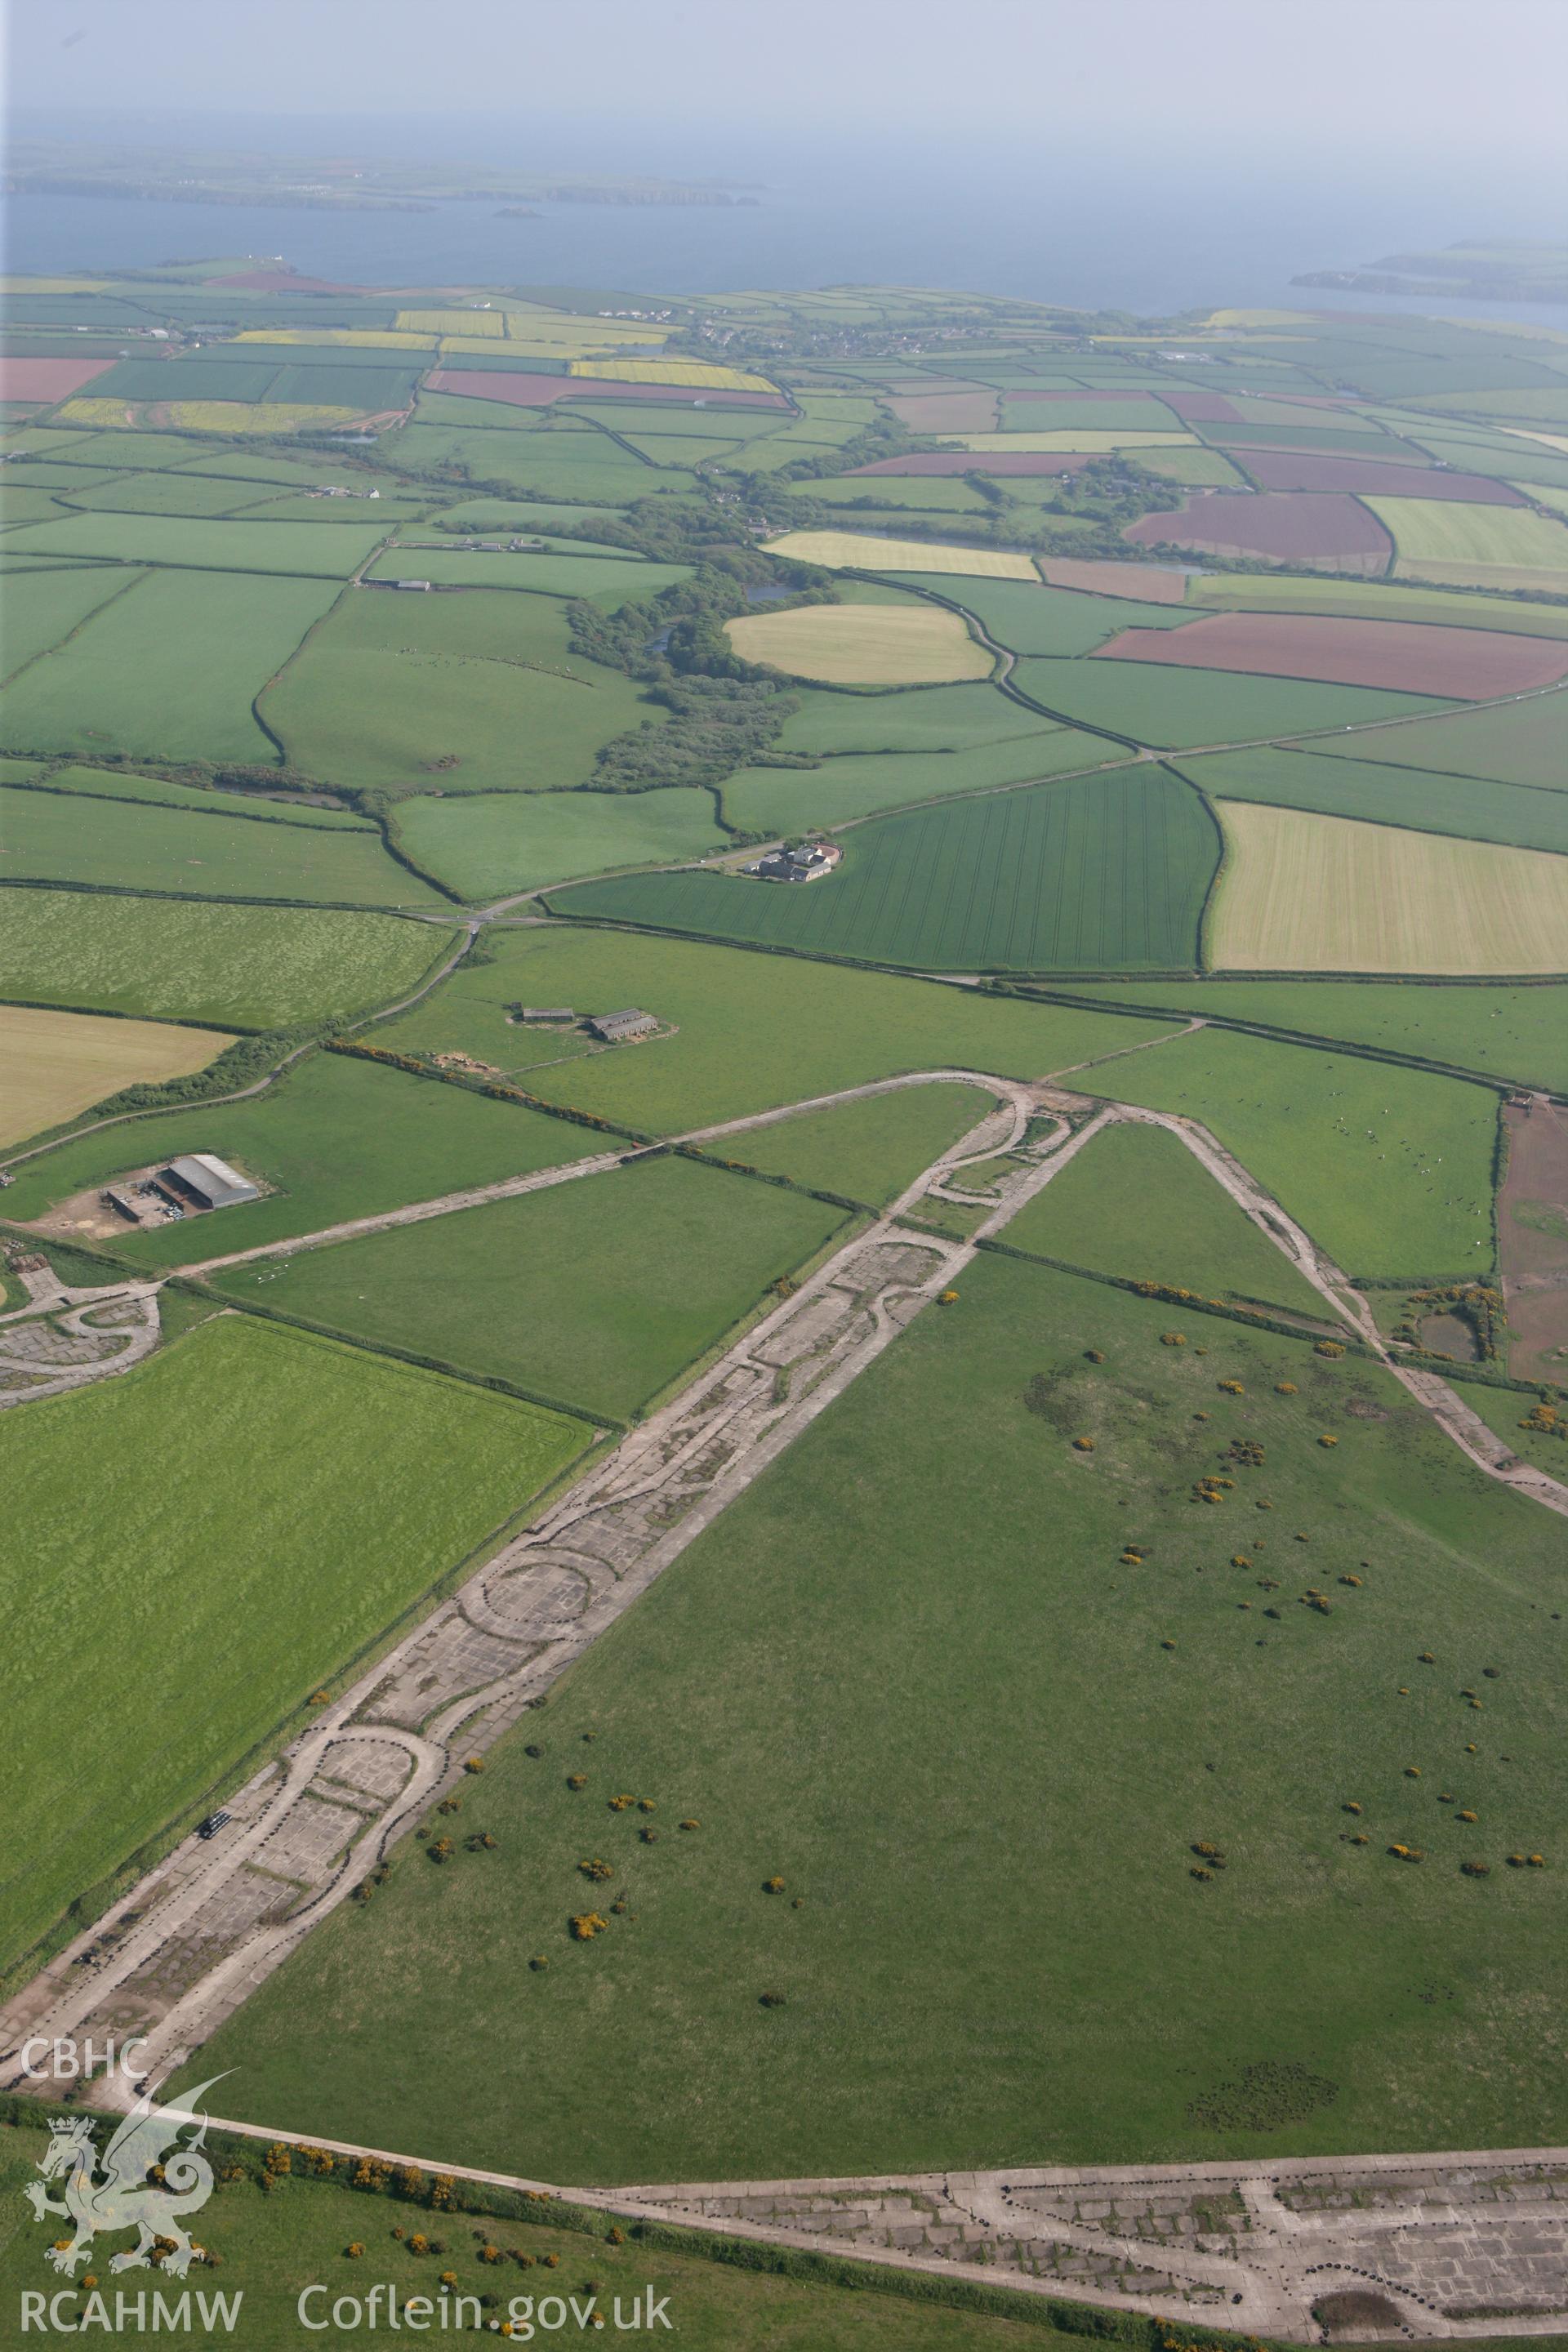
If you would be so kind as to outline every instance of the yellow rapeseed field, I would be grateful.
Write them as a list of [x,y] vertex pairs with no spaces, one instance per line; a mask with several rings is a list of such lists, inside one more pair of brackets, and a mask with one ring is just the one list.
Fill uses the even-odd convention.
[[792,676],[835,684],[913,684],[988,677],[994,659],[970,635],[961,617],[935,605],[808,605],[732,619],[724,625],[736,652],[744,659],[770,665]]
[[235,1040],[227,1034],[192,1027],[10,1005],[0,1006],[0,1145],[7,1146],[67,1121],[110,1094],[136,1081],[163,1082],[200,1069]]
[[131,413],[123,400],[78,397],[66,402],[56,413],[56,421],[60,423],[99,426],[123,425]]
[[1032,561],[1024,554],[1001,550],[979,550],[932,541],[898,540],[836,529],[789,531],[766,543],[768,551],[831,569],[940,572],[1038,582],[1039,576]]
[[568,373],[593,376],[601,380],[627,381],[700,389],[707,388],[773,393],[778,388],[763,376],[717,364],[692,361],[652,359],[611,359],[594,363],[580,360],[572,362]]
[[1210,955],[1215,970],[1479,974],[1531,974],[1568,971],[1568,856],[1466,840],[1258,803],[1217,802],[1229,851],[1210,922]]

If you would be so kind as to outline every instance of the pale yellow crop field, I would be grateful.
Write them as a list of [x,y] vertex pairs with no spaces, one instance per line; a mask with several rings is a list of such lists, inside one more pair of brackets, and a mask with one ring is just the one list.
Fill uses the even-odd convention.
[[232,339],[235,342],[386,349],[406,351],[433,351],[437,340],[434,334],[384,330],[321,329],[317,330],[269,329],[243,330]]
[[1500,427],[1512,437],[1544,446],[1559,452],[1568,452],[1568,436],[1548,431],[1536,431],[1510,426]]
[[1431,835],[1259,803],[1216,802],[1228,852],[1210,919],[1209,950],[1215,970],[1523,975],[1568,971],[1568,856]]
[[960,616],[937,606],[903,605],[816,605],[741,617],[724,624],[734,650],[745,660],[766,664],[795,677],[835,684],[919,684],[989,677],[994,659],[971,635]]
[[507,332],[505,315],[498,310],[459,309],[397,310],[394,323],[398,330],[420,334],[456,335],[490,340],[503,340]]
[[109,290],[109,280],[59,277],[33,277],[0,274],[0,295],[101,293]]
[[705,388],[773,393],[778,388],[763,376],[709,362],[654,358],[647,359],[613,359],[596,362],[574,359],[568,366],[572,375],[589,375],[600,381],[623,381],[701,389]]
[[317,425],[348,424],[366,413],[362,409],[331,405],[257,403],[182,401],[159,404],[159,412],[171,427],[185,431],[226,434],[276,434]]
[[235,1040],[229,1035],[204,1029],[20,1006],[0,1004],[0,1145],[9,1145],[68,1121],[108,1096],[136,1081],[161,1082],[201,1069]]
[[1394,539],[1397,575],[1426,575],[1474,584],[1535,584],[1524,579],[1510,580],[1503,575],[1568,573],[1568,530],[1560,523],[1524,509],[1413,498],[1367,497],[1363,502],[1374,511]]
[[1196,446],[1195,436],[1185,433],[1152,430],[1063,429],[1041,432],[944,434],[939,437],[947,445],[979,453],[1044,453],[1055,451],[1101,454],[1123,448]]
[[1037,582],[1039,574],[1028,556],[1006,551],[972,549],[944,543],[899,540],[846,530],[804,530],[787,532],[766,543],[767,551],[831,569],[938,572]]

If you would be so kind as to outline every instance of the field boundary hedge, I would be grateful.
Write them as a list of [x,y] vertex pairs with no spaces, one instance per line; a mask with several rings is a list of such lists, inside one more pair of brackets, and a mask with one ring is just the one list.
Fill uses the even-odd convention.
[[[375,1338],[357,1334],[249,1298],[242,1298],[213,1287],[196,1276],[174,1271],[166,1278],[176,1286],[219,1307],[250,1315],[450,1378],[481,1389],[496,1391],[593,1428],[602,1426],[617,1435],[624,1435],[629,1424],[616,1418],[523,1386],[498,1374],[487,1374]],[[272,1255],[287,1250],[287,1244],[280,1244]]]
[[663,1140],[588,1112],[551,1101],[503,1082],[486,1081],[459,1072],[447,1072],[391,1048],[378,1047],[348,1037],[328,1039],[324,1050],[372,1060],[395,1067],[418,1077],[482,1094],[491,1099],[510,1101],[566,1121],[647,1149]]
[[[285,2194],[320,2183],[416,2210],[486,2216],[515,2226],[547,2228],[600,2240],[623,2225],[628,2242],[738,2270],[975,2314],[1153,2352],[1265,2352],[1259,2338],[1226,2334],[1197,2322],[1176,2323],[1112,2307],[1076,2304],[1016,2287],[939,2275],[805,2248],[731,2237],[607,2206],[586,2208],[547,2190],[510,2189],[458,2171],[321,2152],[330,2158],[330,2168],[289,2166]],[[208,2147],[259,2191],[268,2176],[264,2139],[214,2125],[205,2136]],[[47,2107],[67,2100],[97,2122],[120,2120],[58,2089],[45,2098],[0,2092],[0,2126],[46,2128]],[[315,2144],[290,2133],[276,2144],[310,2158]]]
[[[1209,1025],[1276,1042],[1381,1062],[1473,1084],[1505,1097],[1529,1080],[1501,1077],[1390,1047],[1274,1025],[1241,1015],[1203,1010],[1201,1016]],[[1048,979],[1037,980],[996,977],[989,982],[987,992],[1067,1004],[1080,1010],[1118,1013],[1144,1019],[1182,1017],[1179,1008],[1079,996]],[[1554,976],[1538,976],[1531,982],[1494,980],[1451,981],[1442,976],[1378,976],[1373,983],[1426,986],[1562,985]],[[1247,974],[1247,983],[1257,978],[1298,981],[1334,980],[1334,974]],[[1361,985],[1366,976],[1340,975],[1344,985]],[[1212,975],[1199,974],[1205,985],[1224,985]],[[1534,1087],[1555,1101],[1565,1097]]]
[[1040,1253],[1028,1251],[994,1237],[973,1236],[973,1247],[1080,1277],[1194,1313],[1203,1313],[1300,1340],[1323,1338],[1328,1330],[1344,1350],[1374,1361],[1380,1360],[1373,1349],[1346,1328],[1331,1324],[1326,1311],[1321,1327],[1306,1320],[1295,1324],[1266,1311],[1231,1306],[1183,1288],[1089,1268]]

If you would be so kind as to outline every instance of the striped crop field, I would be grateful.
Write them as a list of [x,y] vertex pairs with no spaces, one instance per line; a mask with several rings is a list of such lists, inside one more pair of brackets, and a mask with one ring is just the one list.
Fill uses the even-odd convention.
[[830,569],[941,572],[1038,582],[1038,572],[1029,556],[1007,551],[973,549],[937,542],[901,541],[872,534],[828,530],[788,531],[765,544],[768,552]]
[[847,832],[838,870],[816,882],[790,887],[706,871],[626,877],[551,894],[555,911],[757,944],[940,971],[1191,971],[1196,960],[1199,915],[1218,856],[1214,827],[1196,796],[1160,771],[1139,770],[993,794],[878,820]]
[[922,685],[990,677],[994,658],[970,635],[959,614],[931,605],[806,605],[780,613],[751,614],[725,623],[725,631],[735,651],[746,661],[766,664],[791,676],[835,684]]
[[1226,838],[1228,859],[1211,915],[1210,960],[1215,970],[1526,975],[1568,970],[1568,856],[1429,834],[1267,804],[1221,801],[1217,804]]
[[1531,585],[1568,572],[1568,528],[1526,509],[1407,498],[1373,498],[1363,501],[1377,514],[1395,541],[1395,573],[1450,580],[1460,585]]
[[[602,380],[658,383],[693,388],[774,392],[776,385],[763,376],[715,363],[666,359],[609,360],[599,362],[574,361],[569,363],[569,373]],[[531,322],[519,321],[520,340]]]

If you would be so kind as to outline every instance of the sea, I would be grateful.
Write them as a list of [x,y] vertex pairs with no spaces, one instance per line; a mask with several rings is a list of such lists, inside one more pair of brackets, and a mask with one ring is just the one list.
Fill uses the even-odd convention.
[[[224,256],[286,261],[303,273],[354,285],[474,283],[673,295],[868,284],[938,287],[1162,318],[1221,305],[1509,320],[1568,330],[1568,304],[1504,304],[1355,294],[1292,285],[1297,271],[1363,266],[1384,255],[1488,236],[1568,236],[1568,216],[1552,221],[1540,189],[1405,162],[1331,154],[1285,164],[1205,152],[1150,154],[1121,146],[902,142],[884,127],[856,138],[736,138],[733,132],[600,137],[563,128],[325,120],[232,125],[234,147],[248,152],[453,158],[564,173],[609,169],[721,181],[755,203],[691,207],[541,204],[534,217],[505,218],[498,202],[442,202],[429,212],[342,212],[49,195],[16,195],[5,207],[5,268],[34,273],[87,271]],[[164,124],[169,147],[217,145],[212,121]]]

